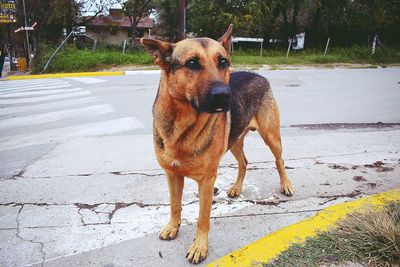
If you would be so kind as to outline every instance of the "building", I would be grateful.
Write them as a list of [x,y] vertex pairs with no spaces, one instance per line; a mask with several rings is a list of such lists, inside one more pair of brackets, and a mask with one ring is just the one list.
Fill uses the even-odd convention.
[[[89,38],[96,39],[100,42],[115,45],[122,45],[125,39],[130,43],[133,41],[130,35],[131,29],[131,23],[128,16],[124,16],[122,9],[110,9],[108,16],[102,15],[98,16],[87,22],[86,27],[86,34]],[[136,38],[145,37],[151,37],[151,32],[154,27],[154,19],[147,17],[140,20],[137,26]]]

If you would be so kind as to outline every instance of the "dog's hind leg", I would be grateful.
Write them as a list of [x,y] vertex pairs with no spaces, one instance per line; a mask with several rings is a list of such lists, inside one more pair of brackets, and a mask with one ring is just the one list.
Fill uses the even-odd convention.
[[244,144],[244,138],[248,131],[249,130],[246,130],[239,139],[234,146],[231,147],[230,150],[238,162],[238,168],[239,168],[237,177],[235,183],[229,188],[227,193],[229,197],[233,198],[239,196],[241,192],[246,172],[246,169],[248,162],[244,154],[243,148]]
[[282,149],[280,131],[280,123],[279,110],[277,105],[271,93],[269,93],[266,97],[256,114],[257,129],[264,141],[269,147],[275,158],[275,162],[279,173],[280,179],[280,191],[284,194],[288,196],[293,195],[293,189],[290,181],[287,176],[284,164],[282,157]]
[[170,207],[171,211],[170,220],[168,224],[161,230],[159,234],[159,238],[163,240],[171,240],[175,239],[178,233],[181,221],[182,200],[182,196],[184,184],[184,177],[176,175],[168,171],[166,171],[167,176],[170,195]]

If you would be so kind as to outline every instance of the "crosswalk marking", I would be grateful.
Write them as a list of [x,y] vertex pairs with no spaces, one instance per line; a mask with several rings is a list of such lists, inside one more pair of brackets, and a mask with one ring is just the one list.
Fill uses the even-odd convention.
[[28,87],[14,88],[2,90],[0,88],[0,95],[12,92],[31,91],[36,90],[49,89],[53,89],[66,88],[71,87],[71,85],[67,83],[65,84],[54,84],[47,86],[42,86]]
[[71,78],[66,78],[72,80],[73,80],[87,84],[101,83],[105,82],[105,80],[96,78],[86,77],[75,77]]
[[115,111],[112,106],[108,104],[104,104],[102,105],[96,105],[87,107],[57,111],[49,112],[41,114],[27,116],[23,116],[19,117],[2,120],[0,125],[0,129],[4,129],[12,127],[16,127],[27,126],[58,121],[69,118],[73,117],[77,117],[96,116],[108,113]]
[[[101,103],[99,98],[92,96],[90,91],[79,88],[75,88],[69,83],[67,79],[56,79],[54,80],[0,82],[0,127],[3,137],[0,137],[0,151],[10,150],[28,146],[46,144],[50,142],[61,142],[68,139],[104,135],[110,135],[129,131],[146,127],[140,120],[135,117],[126,117],[109,120],[104,120],[103,114],[111,114],[116,111],[111,104]],[[86,78],[84,79],[68,79],[80,82],[90,84],[105,82],[104,80],[92,78]],[[64,120],[68,120],[73,126],[58,128],[53,128]],[[93,123],[88,123],[94,118],[100,121]]]
[[90,94],[90,92],[88,91],[78,91],[80,92],[67,93],[55,95],[36,97],[32,98],[10,99],[0,99],[0,105],[15,104],[20,104],[33,103],[45,101],[60,99],[67,98],[71,98],[75,97],[86,96]]
[[22,92],[8,93],[0,95],[0,98],[21,97],[22,96],[26,97],[27,96],[48,95],[55,94],[80,91],[82,90],[79,88],[72,88],[68,89],[63,89],[43,90],[29,91],[25,92],[25,91]]
[[44,144],[49,142],[50,139],[54,142],[58,142],[72,138],[78,138],[102,135],[108,135],[125,132],[136,129],[144,128],[145,127],[143,123],[135,117],[125,117],[117,119],[102,121],[100,122],[83,124],[75,126],[53,129],[37,133],[0,137],[0,151],[9,150],[27,146]]
[[69,84],[67,81],[60,80],[49,82],[43,82],[39,83],[31,82],[21,84],[21,83],[14,83],[8,84],[10,83],[4,84],[0,82],[0,91],[2,91],[4,89],[14,89],[25,88],[34,87],[47,86],[54,85]]
[[26,106],[11,107],[1,108],[0,111],[0,116],[5,115],[22,113],[27,112],[32,112],[50,109],[64,107],[72,106],[82,104],[80,105],[96,102],[98,101],[98,99],[94,97],[86,97],[82,98],[69,100],[64,100],[53,102],[41,104],[33,104]]

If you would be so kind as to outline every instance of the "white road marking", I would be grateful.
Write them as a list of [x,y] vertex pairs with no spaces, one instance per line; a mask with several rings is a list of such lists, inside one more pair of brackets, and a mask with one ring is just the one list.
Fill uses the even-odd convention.
[[[34,84],[51,83],[53,82],[62,81],[61,79],[41,79],[39,80],[35,79],[31,79],[29,80],[13,80],[3,81],[2,83],[8,85],[8,84],[13,85]],[[1,84],[1,81],[0,83]]]
[[159,70],[138,70],[134,71],[125,71],[125,75],[129,75],[142,74],[159,74],[162,72]]
[[32,103],[45,101],[52,100],[67,98],[71,98],[75,97],[86,96],[90,94],[90,92],[88,91],[80,91],[82,92],[68,93],[55,95],[39,97],[15,99],[0,100],[0,105],[13,104],[19,104]]
[[65,107],[70,106],[90,103],[98,101],[98,99],[94,97],[85,97],[83,98],[76,99],[70,100],[64,100],[55,102],[40,104],[31,105],[27,106],[9,107],[0,108],[0,116],[2,115],[15,114],[24,112],[28,112],[44,110],[48,109]]
[[77,138],[95,136],[111,135],[145,127],[145,126],[140,120],[135,117],[125,117],[123,118],[117,119],[93,123],[83,124],[75,126],[55,129],[32,134],[16,135],[0,137],[0,151],[9,150],[32,145],[45,144],[51,142],[58,142],[73,138]]
[[66,88],[71,87],[71,85],[67,83],[63,84],[58,84],[42,86],[23,87],[19,88],[15,88],[3,90],[0,90],[0,94],[5,94],[13,92],[29,91],[45,89],[53,89]]
[[102,105],[96,105],[87,107],[72,109],[57,111],[49,112],[41,114],[27,116],[23,116],[19,117],[2,120],[0,122],[0,129],[5,129],[15,127],[27,126],[45,123],[58,121],[69,118],[74,117],[80,117],[95,116],[112,112],[115,110],[111,105],[107,104]]
[[24,96],[22,97],[29,96],[46,95],[50,95],[55,94],[73,92],[80,91],[83,89],[77,88],[71,88],[69,89],[60,89],[46,90],[42,90],[23,92],[8,93],[1,95],[0,94],[0,98],[6,98],[17,97]]
[[68,81],[58,80],[56,81],[45,82],[37,83],[33,82],[21,83],[6,83],[4,84],[0,83],[0,91],[3,89],[16,89],[26,87],[33,87],[44,86],[55,85],[64,84],[68,84]]
[[92,84],[106,82],[106,80],[96,78],[84,77],[74,77],[72,78],[65,78],[68,79],[74,80],[76,81],[87,84]]

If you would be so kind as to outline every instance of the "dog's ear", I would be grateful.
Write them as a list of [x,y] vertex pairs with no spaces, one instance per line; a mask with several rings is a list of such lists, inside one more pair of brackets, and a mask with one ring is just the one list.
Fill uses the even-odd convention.
[[162,68],[166,70],[169,66],[171,62],[172,57],[172,53],[175,46],[175,44],[161,41],[155,39],[141,38],[140,41],[141,43],[145,48],[148,54],[153,57],[154,61],[154,63],[158,65]]
[[229,54],[231,51],[231,40],[232,34],[233,24],[230,24],[227,30],[222,37],[218,40],[221,44],[226,50]]

